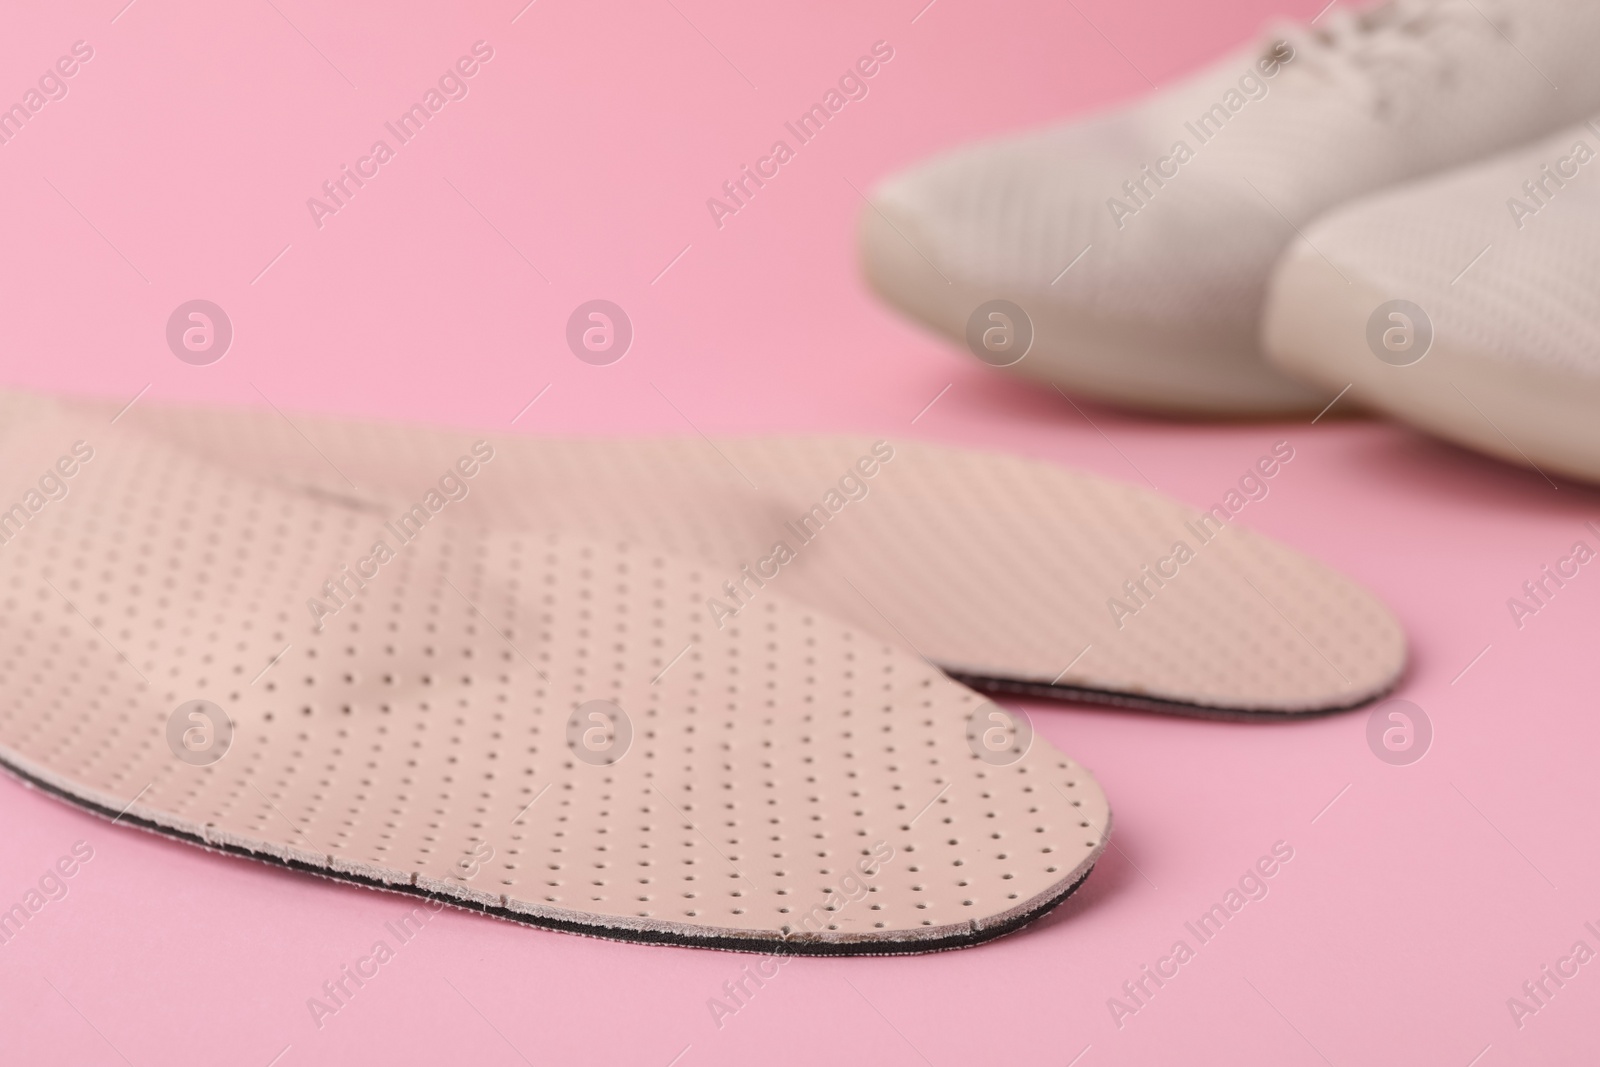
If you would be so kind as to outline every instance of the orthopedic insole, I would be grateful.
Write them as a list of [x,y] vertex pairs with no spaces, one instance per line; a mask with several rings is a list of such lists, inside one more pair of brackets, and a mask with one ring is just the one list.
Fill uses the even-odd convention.
[[[196,844],[367,886],[416,894],[536,925],[619,939],[812,954],[897,954],[955,947],[1007,933],[1057,904],[1086,877],[1110,833],[1110,809],[1093,777],[1010,714],[899,649],[773,591],[719,629],[704,612],[704,567],[624,539],[485,527],[469,514],[442,513],[404,542],[372,511],[255,480],[106,420],[12,397],[0,405],[0,762],[26,781],[109,818]],[[332,572],[367,576],[338,609],[314,618],[305,608]],[[451,457],[478,494],[503,461],[467,447]]]
[[[1275,717],[1349,709],[1381,696],[1398,682],[1407,658],[1403,632],[1383,603],[1350,579],[1229,519],[1226,509],[1207,514],[1156,493],[1037,461],[916,441],[839,437],[798,438],[585,440],[486,435],[497,457],[450,512],[501,528],[563,532],[646,545],[701,563],[701,604],[708,623],[725,624],[776,592],[917,653],[969,685],[989,691],[1077,699],[1223,718]],[[226,465],[396,518],[417,511],[473,435],[431,428],[254,411],[160,407],[141,401],[118,421]]]

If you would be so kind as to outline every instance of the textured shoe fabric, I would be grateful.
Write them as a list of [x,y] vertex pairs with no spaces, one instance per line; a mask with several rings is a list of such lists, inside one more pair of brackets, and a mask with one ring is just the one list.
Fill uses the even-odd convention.
[[1343,201],[1532,141],[1600,110],[1600,5],[1569,0],[1397,0],[1360,13],[1333,6],[1311,28],[1283,27],[1178,85],[1113,114],[957,151],[882,183],[862,217],[860,241],[866,277],[889,302],[941,332],[964,340],[971,313],[989,299],[1012,300],[1033,320],[1033,348],[1009,370],[1124,406],[1201,414],[1259,415],[1319,408],[1328,397],[1267,365],[1258,347],[1258,317],[1272,265],[1304,224]]
[[1600,482],[1600,240],[1600,124],[1589,121],[1485,162],[1357,201],[1316,222],[1276,269],[1263,322],[1263,343],[1277,366],[1333,391],[1350,387],[1351,398],[1455,442],[1543,472]]
[[[578,440],[487,435],[499,458],[471,492],[445,509],[488,526],[649,545],[702,564],[702,600],[707,621],[718,629],[757,610],[774,591],[923,657],[975,688],[1216,717],[1275,717],[1350,709],[1382,695],[1398,682],[1406,663],[1405,633],[1381,601],[1348,577],[1256,533],[1235,518],[1295,456],[1287,441],[1240,474],[1205,511],[1140,488],[1034,460],[904,439],[810,438]],[[399,424],[225,409],[169,408],[142,400],[118,422],[249,475],[353,502],[394,520],[408,512],[475,434]]]
[[[109,819],[207,848],[550,928],[617,939],[801,954],[893,954],[959,947],[1007,933],[1050,909],[1082,883],[1107,843],[1111,812],[1094,777],[1010,714],[906,653],[775,593],[720,630],[705,618],[700,567],[638,544],[489,529],[446,509],[406,541],[378,517],[310,492],[266,484],[92,416],[59,416],[38,404],[0,406],[0,498],[9,502],[0,554],[0,765],[32,784]],[[451,478],[482,484],[502,461],[487,444],[452,455]],[[311,618],[303,608],[332,572],[352,596],[335,614]]]

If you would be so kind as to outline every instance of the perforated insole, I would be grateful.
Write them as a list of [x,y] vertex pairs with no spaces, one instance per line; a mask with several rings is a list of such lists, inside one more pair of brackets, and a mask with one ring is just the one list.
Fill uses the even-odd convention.
[[[777,592],[917,653],[969,684],[992,691],[1089,700],[1218,717],[1271,717],[1348,709],[1376,698],[1397,684],[1407,659],[1403,632],[1384,605],[1354,581],[1221,515],[1207,515],[1156,493],[1036,461],[906,440],[837,437],[741,439],[576,440],[486,435],[497,457],[452,511],[498,527],[563,532],[650,545],[703,564],[701,598],[707,621],[725,623]],[[476,435],[430,428],[265,412],[168,408],[140,402],[119,421],[224,464],[394,517],[415,506]]]
[[[602,936],[739,949],[841,954],[915,952],[966,945],[1013,929],[1056,904],[1088,875],[1109,834],[1110,810],[1093,777],[1012,716],[902,650],[772,590],[720,628],[705,614],[705,568],[627,539],[587,540],[567,531],[493,530],[450,502],[413,532],[370,510],[263,483],[97,418],[60,415],[13,397],[0,414],[0,633],[0,761],[24,779],[97,812],[171,837],[356,883],[432,897],[533,924]],[[479,454],[460,481],[482,496],[505,457]]]

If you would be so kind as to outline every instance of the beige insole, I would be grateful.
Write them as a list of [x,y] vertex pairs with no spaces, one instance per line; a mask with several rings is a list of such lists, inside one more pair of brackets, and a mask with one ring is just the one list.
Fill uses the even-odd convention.
[[[587,440],[487,435],[495,457],[448,512],[500,528],[558,532],[651,546],[703,564],[698,588],[706,621],[726,623],[778,593],[925,657],[969,684],[992,691],[1080,699],[1218,717],[1268,717],[1349,709],[1381,696],[1398,682],[1406,662],[1405,638],[1393,615],[1371,593],[1336,571],[1231,521],[1224,523],[1159,494],[1046,463],[911,440],[838,437],[795,438]],[[118,421],[224,465],[393,518],[420,504],[476,433],[260,411],[163,407],[141,400]]]
[[364,500],[380,483],[363,467],[359,494],[269,484],[190,452],[93,413],[62,413],[41,399],[9,397],[0,404],[0,761],[28,781],[111,818],[201,845],[376,887],[429,896],[538,925],[615,938],[807,953],[908,953],[965,945],[1009,931],[1056,904],[1088,875],[1110,832],[1110,811],[1094,777],[1009,714],[900,649],[770,588],[720,628],[704,607],[712,571],[621,534],[590,540],[573,531],[484,525],[515,493],[491,481],[517,469],[514,450],[455,444],[431,454],[470,488],[465,500],[444,504],[410,537]]

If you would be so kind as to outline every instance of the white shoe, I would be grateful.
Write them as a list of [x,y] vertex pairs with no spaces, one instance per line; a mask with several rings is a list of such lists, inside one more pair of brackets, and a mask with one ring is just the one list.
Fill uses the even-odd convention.
[[1453,441],[1547,473],[1600,480],[1600,128],[1585,123],[1496,159],[1356,202],[1317,222],[1285,257],[1274,275],[1263,322],[1263,343],[1275,364],[1333,392],[1350,386],[1349,397]]
[[[1390,185],[1487,156],[1552,132],[1600,110],[1600,4],[1578,0],[1397,0],[1354,14],[1335,7],[1313,27],[1282,30],[1174,88],[1110,116],[960,150],[883,183],[862,217],[861,247],[867,277],[880,294],[910,315],[970,345],[984,361],[1114,403],[1179,412],[1246,415],[1317,409],[1329,398],[1270,368],[1257,347],[1258,316],[1271,267],[1302,225],[1340,203]],[[1021,307],[1026,320],[1002,305],[995,319],[979,306],[998,297]]]

